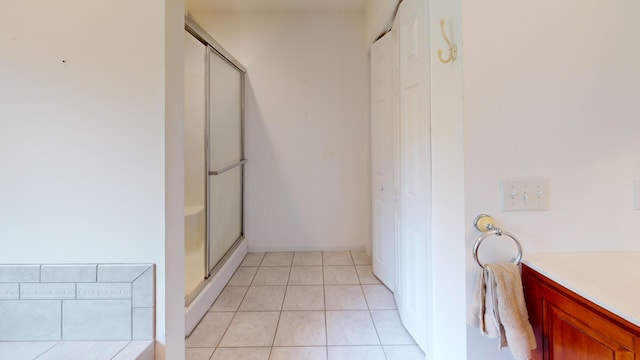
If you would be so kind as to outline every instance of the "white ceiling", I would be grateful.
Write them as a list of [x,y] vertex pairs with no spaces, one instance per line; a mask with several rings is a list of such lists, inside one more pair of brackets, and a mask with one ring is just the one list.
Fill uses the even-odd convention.
[[186,9],[189,11],[215,11],[226,10],[249,11],[263,11],[267,10],[290,11],[315,11],[338,10],[355,10],[364,11],[367,0],[186,0]]

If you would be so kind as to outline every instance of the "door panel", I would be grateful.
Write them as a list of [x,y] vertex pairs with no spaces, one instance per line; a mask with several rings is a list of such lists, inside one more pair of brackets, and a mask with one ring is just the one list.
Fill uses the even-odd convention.
[[635,355],[632,350],[626,349],[621,344],[614,341],[607,336],[609,334],[599,334],[587,325],[583,324],[577,319],[552,305],[549,305],[549,341],[550,359],[561,360],[561,359],[584,360],[630,360],[635,359]]
[[215,171],[238,162],[242,159],[242,87],[242,75],[240,71],[231,65],[217,53],[210,49],[209,60],[209,145],[210,149],[209,156],[209,171]]
[[205,252],[206,246],[206,224],[204,207],[206,203],[205,131],[206,115],[206,59],[207,47],[187,31],[184,31],[184,154],[185,216],[185,298],[188,300],[194,297],[206,276]]
[[400,81],[400,146],[401,150],[400,173],[401,182],[400,189],[400,229],[398,266],[398,305],[402,322],[421,348],[428,353],[431,300],[429,292],[431,287],[430,275],[431,263],[430,243],[431,227],[431,210],[430,118],[429,59],[427,51],[428,27],[426,22],[428,18],[428,3],[422,0],[403,0],[398,13]]
[[242,167],[239,166],[218,175],[209,177],[210,244],[209,259],[209,263],[212,267],[216,265],[232,245],[242,234]]
[[233,245],[242,235],[243,172],[242,85],[242,72],[228,62],[213,49],[209,48],[209,77],[208,85],[209,93],[208,122],[208,167],[207,193],[208,201],[207,205],[208,227],[208,269],[210,273]]
[[552,345],[552,359],[562,359],[587,360],[604,359],[615,360],[615,351],[608,348],[602,344],[587,336],[560,317],[552,316],[552,328],[554,329],[551,341]]
[[371,79],[372,87],[371,91],[372,161],[372,193],[373,205],[372,209],[373,229],[373,272],[390,290],[395,291],[396,269],[396,200],[397,196],[395,178],[396,143],[395,138],[397,120],[394,103],[394,88],[393,41],[393,34],[389,33],[372,45],[371,52]]

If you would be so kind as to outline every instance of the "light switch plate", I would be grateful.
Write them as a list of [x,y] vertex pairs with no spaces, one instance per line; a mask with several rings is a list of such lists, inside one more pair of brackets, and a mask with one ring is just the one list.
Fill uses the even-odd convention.
[[502,207],[503,211],[544,211],[549,209],[549,180],[542,178],[523,178],[521,179],[507,179],[502,181],[501,188]]
[[640,210],[640,180],[634,180],[634,209],[636,210]]

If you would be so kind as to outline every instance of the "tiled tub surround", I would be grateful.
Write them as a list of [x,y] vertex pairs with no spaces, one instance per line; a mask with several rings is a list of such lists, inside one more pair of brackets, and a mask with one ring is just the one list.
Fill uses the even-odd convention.
[[[126,354],[140,347],[143,353],[153,342],[155,325],[155,266],[150,264],[71,264],[67,265],[0,265],[0,343],[0,358],[30,359],[27,357],[9,357],[9,353],[14,353],[22,347],[31,351],[47,351],[37,359],[58,358],[55,353],[66,354],[70,348],[85,349],[80,353],[93,358],[113,359],[119,353]],[[91,351],[96,351],[95,358]]]
[[154,360],[154,342],[146,340],[137,340],[135,341],[69,341],[51,342],[47,341],[29,342],[0,342],[0,359],[5,360],[109,360]]

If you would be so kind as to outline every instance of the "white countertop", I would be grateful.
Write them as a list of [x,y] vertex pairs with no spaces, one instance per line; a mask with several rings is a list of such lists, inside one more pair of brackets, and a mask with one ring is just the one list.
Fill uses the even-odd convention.
[[640,252],[584,252],[582,253],[538,253],[525,255],[523,261],[526,265],[563,286],[598,305],[640,327]]

